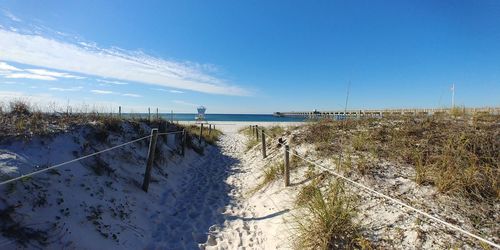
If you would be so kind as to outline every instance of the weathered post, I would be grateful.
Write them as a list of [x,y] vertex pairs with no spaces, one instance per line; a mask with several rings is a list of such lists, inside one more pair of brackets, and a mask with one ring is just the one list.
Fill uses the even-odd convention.
[[183,129],[182,136],[182,150],[181,152],[183,157],[185,155],[185,151],[187,143],[187,137],[185,129]]
[[252,130],[253,132],[252,128],[253,130],[252,125],[249,125],[249,132],[252,133],[253,133]]
[[151,130],[151,137],[149,146],[147,164],[144,177],[142,188],[145,192],[148,192],[148,189],[151,177],[151,171],[154,160],[154,156],[156,147],[156,145],[158,130],[159,129],[155,128]]
[[284,150],[285,158],[284,167],[285,183],[285,187],[289,186],[290,184],[289,167],[289,145],[285,145]]
[[201,123],[199,137],[199,144],[201,145],[202,138],[203,132],[203,123]]
[[119,106],[119,118],[121,118],[121,106]]
[[156,119],[159,120],[159,112],[157,107],[156,110]]
[[211,135],[212,127],[211,123],[210,125],[209,123],[209,128],[208,135]]
[[149,106],[148,108],[148,119],[150,123],[151,121],[151,114]]
[[258,142],[259,139],[258,126],[259,125],[255,125],[256,133],[256,139]]
[[264,129],[262,129],[262,133],[261,137],[262,141],[262,152],[263,158],[266,158],[266,140],[265,136]]

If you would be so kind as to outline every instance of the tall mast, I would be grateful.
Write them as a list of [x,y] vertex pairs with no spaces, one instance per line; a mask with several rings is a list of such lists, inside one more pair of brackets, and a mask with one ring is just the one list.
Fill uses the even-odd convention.
[[453,82],[451,89],[452,93],[452,108],[454,108],[455,104],[455,86]]

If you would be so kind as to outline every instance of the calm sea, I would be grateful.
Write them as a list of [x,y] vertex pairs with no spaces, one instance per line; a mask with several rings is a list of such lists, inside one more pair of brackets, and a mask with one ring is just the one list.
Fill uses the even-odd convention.
[[[278,117],[268,114],[205,114],[206,121],[236,121],[267,122],[301,122],[305,120],[304,118],[290,117]],[[195,121],[195,114],[177,113],[173,113],[173,121]],[[163,119],[172,120],[172,115],[163,113],[164,114],[159,114]],[[142,117],[147,117],[147,114],[141,114]],[[151,116],[154,117],[157,115],[152,113]]]

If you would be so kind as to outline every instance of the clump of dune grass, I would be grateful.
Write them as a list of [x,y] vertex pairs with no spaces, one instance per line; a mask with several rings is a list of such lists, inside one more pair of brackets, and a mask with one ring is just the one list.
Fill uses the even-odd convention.
[[[212,128],[210,132],[208,126],[209,125],[204,125],[203,130],[202,136],[202,140],[211,145],[216,145],[216,144],[220,137],[223,133],[219,130],[215,129]],[[194,125],[183,126],[181,125],[193,138],[199,138],[200,132],[200,126]]]
[[327,187],[322,189],[314,183],[303,190],[302,196],[306,198],[301,199],[301,208],[295,216],[293,223],[293,227],[296,232],[294,246],[297,249],[348,249],[360,247],[358,243],[361,236],[361,227],[353,220],[357,215],[356,207],[357,201],[354,197],[345,192],[343,183],[336,181],[331,181]]
[[302,186],[302,187],[299,191],[295,199],[295,204],[300,207],[305,205],[310,202],[310,201],[315,194],[319,188],[320,183],[322,183],[323,178],[314,178],[309,184]]
[[283,177],[284,173],[284,164],[281,162],[275,162],[277,163],[272,163],[265,167],[263,171],[263,176],[261,182],[249,193],[253,193],[264,188],[268,186],[275,181]]
[[260,143],[259,142],[259,141],[254,138],[248,138],[248,140],[246,142],[245,146],[247,151],[251,150],[253,148]]
[[253,134],[253,129],[251,129],[248,127],[244,127],[239,130],[239,133],[243,134],[247,139],[245,145],[246,151],[248,151],[255,147],[255,146],[259,144],[259,142],[256,138],[255,134]]
[[270,136],[273,137],[277,137],[283,135],[285,131],[285,128],[281,126],[277,125],[276,125],[265,129],[265,133]]
[[9,102],[10,114],[19,115],[29,115],[31,112],[30,107],[28,103],[20,100]]

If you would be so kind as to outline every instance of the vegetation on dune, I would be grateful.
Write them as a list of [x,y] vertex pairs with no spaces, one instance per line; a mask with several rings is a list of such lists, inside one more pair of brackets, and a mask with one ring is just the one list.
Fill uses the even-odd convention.
[[356,205],[357,201],[354,196],[348,194],[345,190],[342,182],[334,180],[324,187],[321,187],[320,181],[313,181],[311,184],[304,186],[298,195],[297,202],[300,208],[294,218],[293,223],[293,227],[297,236],[293,246],[297,249],[340,249],[363,248],[369,247],[369,243],[361,237],[361,227],[353,220],[357,215]]
[[[202,140],[211,145],[215,145],[223,133],[219,130],[215,129],[212,128],[210,132],[208,126],[209,125],[204,125],[203,129]],[[194,125],[186,125],[188,126],[178,125],[182,128],[186,129],[186,130],[192,139],[196,139],[199,138],[200,132],[200,126]]]
[[270,164],[264,168],[263,173],[262,181],[253,189],[253,192],[257,191],[269,185],[273,182],[283,177],[284,173],[284,166],[282,162],[278,162],[280,163],[274,163]]
[[[248,127],[244,127],[239,130],[239,132],[247,137],[246,145],[246,149],[247,151],[251,149],[260,143],[261,143],[261,141],[257,139],[253,131]],[[286,132],[285,128],[281,126],[276,125],[270,127],[264,128],[265,133],[266,135],[272,137],[267,139],[275,138],[281,136]],[[261,135],[261,129],[263,128],[259,128],[259,139]]]
[[265,133],[270,136],[272,137],[276,137],[281,136],[285,133],[285,128],[281,126],[276,125],[265,129]]
[[85,107],[77,111],[68,106],[66,112],[59,111],[55,108],[47,107],[48,110],[55,110],[50,112],[42,112],[40,108],[22,100],[16,100],[4,105],[0,105],[0,139],[13,136],[21,136],[27,138],[37,135],[49,135],[67,131],[77,126],[90,125],[96,129],[96,140],[105,142],[110,132],[114,132],[121,133],[124,122],[129,123],[138,134],[145,135],[149,134],[149,131],[144,131],[141,126],[141,122],[155,128],[159,128],[159,132],[163,132],[177,130],[177,126],[162,119],[147,119],[131,115],[120,117],[116,114],[96,111],[96,109],[88,111]]
[[[356,166],[358,171],[363,174],[368,174],[373,166],[369,159],[382,159],[414,166],[416,171],[416,183],[434,185],[442,192],[480,200],[500,200],[500,116],[480,113],[468,116],[458,110],[449,115],[396,117],[377,119],[366,119],[342,121],[323,120],[307,125],[304,132],[298,136],[297,140],[315,145],[318,155],[327,157],[343,155],[343,161]],[[357,161],[350,162],[355,157]]]
[[256,136],[252,133],[254,133],[253,130],[248,127],[244,127],[239,130],[239,134],[240,133],[246,136],[247,140],[246,141],[245,147],[247,151],[251,149],[256,146],[259,142],[256,138]]

